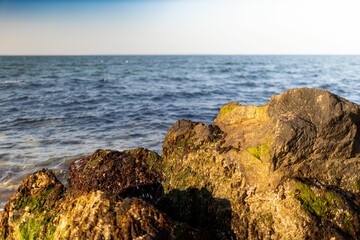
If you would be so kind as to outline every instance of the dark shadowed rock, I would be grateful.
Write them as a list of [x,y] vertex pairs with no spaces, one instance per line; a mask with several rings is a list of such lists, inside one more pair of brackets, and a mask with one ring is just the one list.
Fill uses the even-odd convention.
[[109,150],[98,150],[90,156],[74,161],[69,168],[69,175],[70,189],[76,192],[88,192],[94,190],[101,190],[120,197],[139,197],[151,201],[159,198],[162,194],[160,166],[160,156],[154,152],[139,147],[138,149],[121,152]]
[[210,192],[204,188],[203,189],[189,188],[184,191],[178,190],[173,190],[164,196],[158,204],[158,208],[165,212],[173,219],[180,222],[184,222],[191,226],[201,230],[206,238],[207,239],[229,239],[227,240],[235,239],[235,236],[231,228],[231,223],[232,213],[230,203],[227,199],[217,199],[213,198]]

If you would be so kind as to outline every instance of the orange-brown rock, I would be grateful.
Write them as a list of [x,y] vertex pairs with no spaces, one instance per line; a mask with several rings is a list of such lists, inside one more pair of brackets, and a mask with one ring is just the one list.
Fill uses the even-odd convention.
[[[263,106],[244,106],[237,103],[228,103],[222,107],[213,124],[209,125],[180,120],[167,133],[163,146],[163,184],[165,193],[170,193],[175,190],[206,189],[213,198],[227,200],[232,212],[230,224],[236,239],[360,239],[360,167],[359,148],[360,106],[323,90],[303,88],[289,90],[270,99],[269,103]],[[208,207],[220,215],[222,208],[216,209],[216,204],[210,202]]]

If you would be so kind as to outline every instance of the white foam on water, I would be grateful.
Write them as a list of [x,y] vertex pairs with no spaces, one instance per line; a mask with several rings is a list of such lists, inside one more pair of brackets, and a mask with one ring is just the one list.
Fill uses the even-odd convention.
[[10,84],[18,84],[22,82],[21,80],[6,80],[4,81],[0,81],[0,84],[5,84],[3,85]]

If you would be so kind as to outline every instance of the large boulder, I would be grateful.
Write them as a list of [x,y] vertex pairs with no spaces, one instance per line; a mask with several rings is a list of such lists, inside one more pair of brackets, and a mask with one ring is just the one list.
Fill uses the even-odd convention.
[[[359,142],[360,106],[323,90],[305,88],[289,90],[282,94],[272,97],[266,106],[244,106],[237,103],[228,103],[222,107],[213,124],[209,125],[182,120],[178,121],[167,133],[163,146],[163,184],[165,193],[170,193],[175,190],[206,189],[214,199],[224,199],[228,201],[232,211],[230,225],[236,239],[360,239],[360,174]],[[221,216],[223,209],[218,207],[214,201],[209,203],[210,214]]]

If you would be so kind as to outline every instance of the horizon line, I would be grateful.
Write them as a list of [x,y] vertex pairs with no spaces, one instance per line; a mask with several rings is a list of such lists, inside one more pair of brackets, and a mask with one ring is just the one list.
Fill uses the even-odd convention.
[[239,54],[213,53],[199,54],[195,53],[187,54],[181,54],[177,53],[171,54],[119,54],[93,54],[89,53],[91,54],[0,54],[0,57],[44,57],[67,56],[71,57],[84,56],[360,56],[360,54],[357,53],[353,54],[343,53],[345,54],[337,53],[291,53],[287,54],[281,53],[255,53]]

